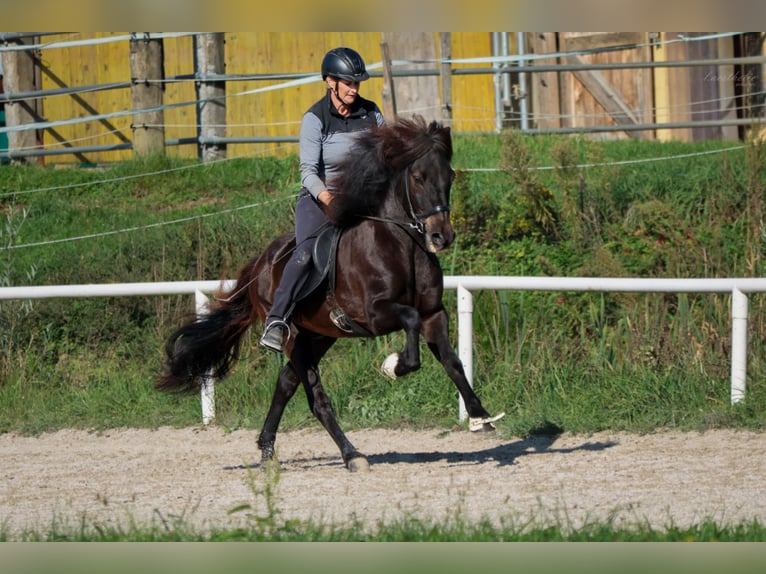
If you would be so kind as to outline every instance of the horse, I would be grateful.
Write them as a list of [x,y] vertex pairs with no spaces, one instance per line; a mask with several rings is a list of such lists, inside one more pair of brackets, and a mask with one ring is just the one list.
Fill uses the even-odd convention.
[[[451,165],[453,151],[450,127],[415,116],[362,132],[331,185],[337,192],[325,212],[332,229],[340,230],[330,271],[321,283],[331,289],[314,289],[295,305],[284,347],[288,361],[280,370],[270,406],[257,442],[264,464],[274,461],[277,430],[285,407],[300,385],[304,387],[310,410],[335,441],[347,470],[354,472],[369,470],[367,458],[353,446],[339,425],[320,378],[318,363],[340,337],[377,337],[402,330],[406,333],[405,348],[386,357],[381,371],[394,379],[420,369],[420,336],[456,386],[464,402],[471,432],[492,432],[502,413],[493,417],[485,409],[466,378],[463,365],[449,341],[449,319],[442,302],[443,273],[436,254],[452,245],[456,235],[450,220],[449,195],[455,175]],[[159,391],[196,392],[210,372],[219,380],[225,377],[237,360],[244,333],[255,321],[265,322],[284,263],[295,244],[294,233],[286,233],[269,244],[263,253],[243,265],[231,291],[217,295],[207,316],[191,320],[170,335],[165,346],[166,370],[154,385]]]

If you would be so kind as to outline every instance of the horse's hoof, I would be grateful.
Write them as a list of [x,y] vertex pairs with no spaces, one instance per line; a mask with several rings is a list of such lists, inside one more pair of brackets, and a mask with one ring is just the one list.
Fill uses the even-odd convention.
[[367,460],[364,456],[358,456],[348,460],[346,466],[350,472],[367,472],[371,469]]
[[269,476],[279,472],[281,467],[279,462],[275,457],[270,459],[262,460],[259,468],[262,472]]
[[390,378],[394,380],[397,378],[395,371],[399,361],[399,353],[393,353],[386,358],[381,366],[381,370],[383,374]]
[[275,458],[275,450],[274,441],[265,441],[263,442],[259,441],[258,445],[261,451],[261,462],[265,463]]
[[472,432],[493,432],[497,429],[492,423],[504,417],[505,413],[503,412],[493,417],[473,417],[469,418],[469,430]]

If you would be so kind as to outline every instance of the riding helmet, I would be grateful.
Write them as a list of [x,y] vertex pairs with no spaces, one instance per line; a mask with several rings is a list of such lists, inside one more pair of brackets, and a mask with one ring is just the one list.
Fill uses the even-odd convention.
[[339,47],[331,50],[326,54],[322,62],[321,71],[323,80],[330,76],[352,82],[361,82],[367,80],[369,76],[362,58],[355,50],[345,47]]

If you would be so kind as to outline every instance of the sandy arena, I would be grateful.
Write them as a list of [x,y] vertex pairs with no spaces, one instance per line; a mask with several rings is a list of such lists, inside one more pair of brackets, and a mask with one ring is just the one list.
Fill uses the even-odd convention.
[[[433,521],[486,519],[520,528],[555,524],[578,528],[587,523],[611,521],[616,525],[647,525],[659,529],[688,526],[710,519],[721,525],[766,519],[766,433],[720,430],[701,433],[661,432],[645,435],[609,433],[531,437],[526,439],[436,429],[421,431],[362,430],[347,433],[352,442],[369,457],[370,473],[348,473],[334,444],[324,430],[305,430],[279,434],[276,445],[281,469],[272,501],[280,511],[279,520],[299,519],[343,526],[356,524],[373,530],[380,523],[410,517]],[[265,474],[260,471],[256,430],[227,432],[215,426],[204,428],[144,430],[121,429],[95,433],[69,429],[36,437],[0,434],[0,527],[9,537],[19,537],[25,532],[47,533],[55,522],[60,530],[77,529],[80,524],[126,528],[132,523],[171,528],[180,521],[197,532],[240,526],[266,513]]]

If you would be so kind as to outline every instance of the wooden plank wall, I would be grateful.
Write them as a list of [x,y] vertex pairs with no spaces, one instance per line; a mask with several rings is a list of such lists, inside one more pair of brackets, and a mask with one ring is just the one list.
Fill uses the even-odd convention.
[[[110,43],[57,50],[42,50],[41,55],[42,89],[51,89],[122,82],[130,80],[129,63],[129,43]],[[130,91],[125,89],[81,93],[69,96],[50,96],[43,99],[43,117],[50,121],[77,118],[131,108]],[[78,146],[105,145],[130,142],[132,137],[129,127],[131,122],[130,115],[101,121],[55,127],[44,131],[44,145]],[[63,161],[96,162],[95,153],[76,157],[60,156]],[[130,157],[130,153],[115,153],[110,155],[115,158]],[[100,38],[112,34],[91,34],[86,37]],[[60,39],[71,39],[68,35]]]
[[[694,118],[722,118],[733,113],[734,89],[726,78],[733,75],[731,68],[694,68],[690,69],[618,70],[595,73],[550,72],[529,75],[529,108],[533,127],[585,127],[602,123],[683,121]],[[439,58],[439,33],[296,32],[242,33],[225,33],[226,72],[230,74],[274,74],[292,72],[317,73],[323,56],[330,48],[345,44],[358,50],[371,67],[381,62],[381,40],[387,40],[392,59]],[[302,113],[325,92],[321,81],[251,94],[245,92],[281,85],[288,80],[233,81],[227,82],[227,137],[297,136]],[[41,51],[43,89],[130,81],[128,41]],[[457,132],[492,132],[495,128],[494,75],[452,75],[453,129]],[[703,43],[682,43],[582,56],[570,61],[598,63],[733,56],[733,39],[726,38]],[[130,89],[45,97],[42,114],[47,120],[54,121],[131,109]],[[44,145],[103,145],[131,142],[131,115],[99,121],[58,127],[44,131]],[[649,43],[647,33],[580,33],[538,32],[527,34],[528,51],[539,54],[566,50]],[[394,78],[398,108],[403,114],[418,112],[429,118],[441,118],[441,88],[437,76],[419,79]],[[737,128],[709,128],[644,132],[617,131],[592,137],[677,139],[690,141],[705,138],[737,139]],[[165,77],[194,74],[193,40],[190,36],[164,39]],[[492,56],[491,32],[451,32],[453,59]],[[194,139],[197,135],[196,106],[186,105],[165,110],[166,139]],[[294,143],[229,144],[228,157],[298,152]],[[95,163],[131,159],[131,150],[47,157],[45,163]],[[166,83],[164,97],[166,105],[195,101],[193,81]],[[362,94],[382,105],[383,78],[372,78],[362,86]],[[179,157],[197,157],[196,145],[168,146],[166,154]],[[82,33],[78,38],[98,38],[119,33]],[[454,64],[454,69],[487,67],[491,64]],[[516,54],[516,33],[508,33],[511,54]],[[660,40],[676,38],[678,33],[662,33]],[[693,102],[714,102],[696,105],[694,117],[689,113]],[[70,40],[71,34],[47,39]]]
[[[381,61],[381,34],[368,32],[295,32],[243,33],[226,33],[225,59],[227,74],[274,74],[292,72],[317,73],[326,51],[344,44],[358,50],[370,66]],[[244,95],[239,94],[282,84],[288,79],[231,81],[227,83],[227,137],[297,136],[302,115],[311,104],[324,94],[324,84],[320,82]],[[126,81],[130,79],[128,41],[42,51],[43,89]],[[493,129],[494,97],[492,75],[453,76],[453,126],[456,131],[489,131]],[[44,98],[44,116],[49,122],[131,109],[130,89],[123,89]],[[45,145],[58,141],[63,145],[106,145],[131,141],[131,115],[100,121],[63,126],[44,131]],[[434,86],[424,91],[410,80],[399,79],[403,95],[396,94],[402,111],[416,111],[429,119],[439,119],[441,105],[438,80],[435,76],[424,82]],[[193,39],[189,36],[164,39],[165,77],[194,74]],[[399,34],[388,41],[395,58],[413,58],[406,54],[412,50],[422,57],[439,58],[439,33]],[[196,109],[192,104],[165,110],[165,137],[170,140],[197,137]],[[453,59],[491,56],[491,33],[452,32]],[[46,163],[92,163],[127,160],[132,157],[132,151],[111,151],[74,155],[48,156]],[[298,153],[294,143],[270,144],[229,144],[228,157],[247,156],[262,153]],[[193,102],[195,98],[194,82],[166,83],[164,98],[166,104]],[[361,94],[381,104],[382,78],[372,78],[362,86]],[[168,146],[167,155],[179,157],[197,157],[195,145]],[[115,33],[79,34],[82,39],[124,34]],[[48,37],[50,41],[71,39],[71,35]],[[438,69],[438,63],[429,66]]]
[[[653,91],[651,70],[634,70],[630,69],[560,73],[559,84],[563,127],[583,127],[595,125],[614,125],[652,123]],[[596,54],[570,57],[565,59],[567,64],[603,64],[648,61],[651,57],[647,33],[575,33],[559,33],[559,50],[564,51],[591,50],[601,48],[647,44],[642,48],[611,51]],[[608,132],[592,137],[653,139],[653,132],[626,131],[622,132]]]
[[[554,129],[562,127],[560,90],[559,83],[559,73],[555,71],[531,73],[529,79],[532,121],[535,126],[542,129]],[[537,55],[555,53],[559,51],[558,44],[558,32],[535,32],[528,34],[527,41],[531,53]],[[558,58],[533,60],[531,65],[558,65]]]
[[[370,66],[380,59],[380,34],[360,33],[302,33],[269,32],[265,33],[227,33],[226,46],[227,74],[260,74],[293,72],[304,73],[319,73],[323,57],[328,50],[338,46],[350,46],[357,50]],[[234,137],[297,136],[303,113],[319,98],[325,93],[325,84],[318,81],[286,89],[274,90],[248,95],[228,97],[227,102],[227,119],[228,135]],[[286,80],[254,81],[228,82],[227,94],[231,95],[283,84]],[[380,97],[383,81],[379,78],[372,78],[361,86],[360,94],[381,104]],[[271,150],[274,144],[268,146],[250,145],[237,146],[236,152],[244,155]],[[284,144],[280,147],[295,148],[292,144]]]
[[[194,43],[191,35],[177,38],[163,39],[165,78],[194,74]],[[197,112],[194,104],[165,109],[164,116],[166,126],[165,135],[166,139],[185,139],[197,137]],[[186,81],[166,83],[163,103],[172,103],[193,102],[196,98],[196,90],[193,82]],[[166,155],[173,157],[196,157],[198,152],[197,146],[193,145],[166,146]],[[129,159],[133,155],[128,153],[124,157]]]
[[[439,76],[408,76],[394,78],[394,86],[397,114],[406,116],[415,113],[431,118],[438,118],[440,114]],[[434,62],[439,56],[439,49],[438,36],[428,32],[383,32],[380,40],[388,45],[389,58],[394,62],[398,60],[420,60]],[[395,67],[396,70],[415,71],[419,70],[434,69],[434,63],[414,63]]]
[[[723,66],[708,66],[684,68],[655,68],[655,80],[658,86],[656,98],[656,115],[658,123],[736,118],[733,65]],[[698,42],[683,42],[657,45],[653,50],[654,61],[668,61],[689,59],[730,58],[734,56],[734,47],[731,37]],[[657,138],[663,140],[699,141],[706,139],[736,140],[739,136],[737,126],[705,127],[657,130]],[[677,40],[682,34],[677,32],[665,32],[660,35],[661,40]],[[700,36],[700,33],[684,33],[686,37]]]
[[[549,72],[534,74],[531,83],[532,116],[536,126],[541,128],[584,127],[606,124],[659,123],[736,119],[736,89],[737,75],[732,65],[712,65],[698,67],[615,70],[586,72]],[[735,40],[729,37],[693,42],[663,43],[681,38],[681,33],[660,33],[653,45],[648,33],[537,33],[527,34],[531,52],[539,54],[613,46],[627,46],[624,50],[566,58],[567,63],[616,63],[650,61],[679,61],[695,59],[730,58],[735,55]],[[637,132],[623,131],[588,134],[593,138],[632,138],[689,141],[699,141],[707,139],[736,140],[740,135],[737,126],[664,129]],[[701,33],[683,33],[685,37],[701,36]],[[556,62],[554,60],[538,60],[539,64]]]

